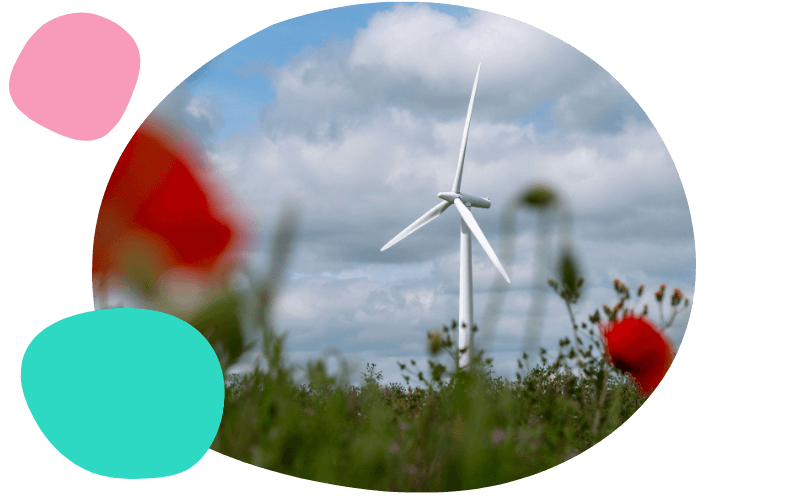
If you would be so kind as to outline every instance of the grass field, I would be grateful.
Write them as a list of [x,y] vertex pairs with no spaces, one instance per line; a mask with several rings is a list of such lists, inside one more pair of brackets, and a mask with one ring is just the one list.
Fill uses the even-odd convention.
[[283,338],[270,333],[265,341],[269,357],[268,370],[233,379],[226,390],[222,422],[211,449],[254,465],[301,478],[357,488],[393,491],[450,491],[480,488],[524,478],[564,462],[594,445],[624,423],[646,400],[625,375],[599,361],[583,363],[581,368],[567,369],[572,342],[565,338],[558,357],[551,363],[540,359],[536,366],[528,369],[529,356],[520,359],[521,370],[516,381],[493,377],[485,360],[476,359],[471,369],[452,372],[448,378],[448,368],[431,361],[426,372],[406,365],[406,373],[416,373],[422,387],[394,383],[382,385],[382,374],[367,364],[360,386],[343,385],[327,375],[323,362],[310,363],[305,370],[309,383],[295,384],[291,370],[283,363]]
[[[566,305],[572,325],[572,334],[561,339],[556,353],[542,349],[534,357],[522,352],[515,381],[493,376],[490,360],[478,352],[467,369],[459,369],[457,343],[450,335],[458,330],[456,322],[427,333],[429,361],[399,363],[405,383],[386,383],[374,364],[367,364],[358,387],[330,376],[323,361],[311,361],[303,368],[288,366],[284,354],[285,336],[276,335],[266,322],[262,323],[265,369],[228,380],[221,424],[211,449],[242,461],[285,474],[326,483],[373,490],[442,492],[481,488],[527,477],[567,461],[611,434],[641,406],[666,372],[673,354],[660,333],[648,328],[635,331],[624,340],[610,344],[609,326],[624,323],[624,318],[644,318],[648,311],[634,312],[629,288],[617,279],[613,283],[619,302],[588,315],[585,322],[576,319],[572,307],[581,296],[584,279],[578,278],[573,261],[567,254],[561,260],[558,281],[548,279],[548,284]],[[690,302],[675,288],[666,317],[662,309],[666,288],[663,284],[656,293],[662,332]],[[652,363],[654,351],[666,355]],[[298,383],[294,377],[299,371],[306,383]],[[637,299],[643,295],[643,285],[635,291]]]

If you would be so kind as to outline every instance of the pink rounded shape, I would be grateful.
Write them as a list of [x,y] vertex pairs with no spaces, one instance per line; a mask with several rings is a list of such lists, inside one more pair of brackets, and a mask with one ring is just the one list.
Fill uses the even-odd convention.
[[22,113],[35,122],[61,135],[78,140],[94,140],[105,136],[120,120],[129,102],[138,77],[140,62],[138,47],[130,35],[114,22],[94,14],[76,13],[56,18],[43,25],[26,43],[11,72],[9,90],[14,103]]

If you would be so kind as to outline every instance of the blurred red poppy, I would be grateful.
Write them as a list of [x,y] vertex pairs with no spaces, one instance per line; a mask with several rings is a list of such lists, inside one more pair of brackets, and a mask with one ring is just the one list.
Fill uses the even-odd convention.
[[608,355],[612,363],[619,369],[630,374],[637,384],[643,394],[648,395],[652,393],[664,377],[674,357],[674,352],[670,342],[662,332],[643,316],[627,315],[621,319],[603,326],[601,330]]
[[210,280],[222,275],[231,263],[237,251],[243,248],[249,238],[250,231],[249,222],[237,211],[232,211],[230,201],[208,167],[204,152],[188,135],[162,119],[150,117],[136,132],[123,152],[110,178],[99,212],[95,235],[92,270],[95,281],[115,275],[152,285],[168,269],[183,268]]

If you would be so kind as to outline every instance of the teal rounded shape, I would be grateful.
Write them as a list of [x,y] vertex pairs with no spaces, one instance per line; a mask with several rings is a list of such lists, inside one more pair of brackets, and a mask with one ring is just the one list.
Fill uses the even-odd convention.
[[208,450],[219,428],[224,402],[224,378],[217,356],[203,335],[185,321],[164,313],[137,309],[108,309],[71,316],[50,326],[35,337],[24,354],[21,371],[22,388],[30,411],[44,435],[57,450],[75,464],[89,471],[103,476],[132,479],[164,477],[185,471],[199,461]]

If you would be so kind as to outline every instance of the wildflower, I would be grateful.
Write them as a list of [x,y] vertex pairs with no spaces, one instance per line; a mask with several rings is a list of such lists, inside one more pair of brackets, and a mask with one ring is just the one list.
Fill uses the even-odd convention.
[[503,429],[497,428],[492,431],[491,438],[491,440],[492,444],[496,446],[503,442],[505,438],[505,432]]
[[161,119],[151,117],[137,130],[120,157],[108,183],[98,215],[93,252],[92,271],[96,286],[103,288],[108,280],[120,279],[152,294],[173,282],[190,283],[202,291],[204,283],[219,282],[232,267],[237,251],[242,248],[249,236],[248,224],[240,214],[230,210],[228,199],[221,191],[221,185],[212,177],[201,149],[188,136]]
[[627,315],[618,321],[614,321],[601,327],[601,331],[610,361],[619,369],[631,375],[643,394],[648,395],[653,392],[665,375],[674,357],[672,346],[667,338],[643,316]]

